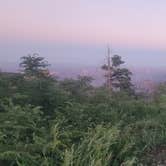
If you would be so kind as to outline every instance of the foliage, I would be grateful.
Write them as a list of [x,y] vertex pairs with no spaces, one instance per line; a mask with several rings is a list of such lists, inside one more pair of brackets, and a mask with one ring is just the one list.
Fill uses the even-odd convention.
[[49,71],[48,71],[47,67],[49,66],[47,62],[43,60],[45,59],[43,57],[39,57],[38,54],[34,53],[36,54],[21,57],[21,61],[22,60],[20,64],[20,67],[24,68],[23,69],[24,74],[29,77],[43,77],[47,76]]
[[[131,82],[131,77],[132,73],[126,68],[121,68],[121,65],[125,63],[126,62],[122,61],[120,56],[118,55],[114,55],[111,59],[112,64],[110,68],[111,72],[111,76],[107,74],[105,76],[110,78],[111,79],[111,83],[113,90],[118,91],[124,91],[130,93],[128,94],[132,94],[134,93],[133,88],[133,86]],[[108,65],[104,65],[103,67],[102,65],[102,69],[108,71]]]
[[93,90],[93,86],[91,84],[93,80],[93,78],[89,76],[78,76],[77,79],[65,79],[62,81],[61,81],[60,85],[62,88],[63,89],[68,92],[69,95],[75,100],[80,102],[83,101],[87,100],[91,93],[89,93]]
[[[113,63],[114,74],[116,79],[121,80],[118,85],[122,90],[109,93],[107,88],[103,87],[92,87],[92,78],[87,76],[79,76],[75,79],[58,80],[51,77],[37,74],[46,69],[45,60],[42,58],[28,56],[23,60],[32,59],[36,62],[33,64],[38,66],[24,71],[26,73],[0,73],[0,165],[5,166],[85,166],[117,166],[154,165],[153,161],[160,164],[161,154],[155,154],[161,151],[162,155],[166,156],[166,108],[165,99],[166,93],[165,83],[159,87],[154,100],[147,102],[142,99],[133,97],[126,91],[130,86],[130,73],[127,69],[118,67],[123,62],[119,56],[114,56]],[[26,65],[24,69],[29,66],[29,61],[24,61]]]

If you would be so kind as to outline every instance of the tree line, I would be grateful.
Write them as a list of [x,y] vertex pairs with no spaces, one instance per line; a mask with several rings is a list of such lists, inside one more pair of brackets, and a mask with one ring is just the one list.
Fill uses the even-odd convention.
[[[151,165],[166,164],[165,154],[166,150],[166,125],[165,121],[166,115],[166,84],[162,83],[158,88],[153,99],[148,102],[144,99],[143,95],[137,94],[131,80],[132,72],[123,66],[124,62],[119,55],[114,55],[111,60],[111,65],[103,65],[102,68],[106,73],[105,78],[110,79],[111,87],[111,91],[108,87],[108,82],[98,88],[92,85],[93,78],[86,76],[79,76],[75,79],[71,78],[61,80],[51,75],[48,68],[49,64],[45,59],[37,54],[21,57],[20,67],[22,72],[18,73],[0,73],[0,165],[5,166],[101,166],[122,166]],[[110,76],[108,71],[111,70]]]

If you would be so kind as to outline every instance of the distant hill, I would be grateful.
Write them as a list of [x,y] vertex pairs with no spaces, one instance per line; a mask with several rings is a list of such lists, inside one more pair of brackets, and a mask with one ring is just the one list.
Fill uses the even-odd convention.
[[[87,75],[91,76],[95,79],[94,81],[94,85],[101,85],[105,80],[104,76],[104,72],[100,69],[100,66],[84,66],[86,65],[78,66],[71,66],[63,65],[65,66],[59,65],[52,65],[50,69],[51,73],[59,77],[59,79],[70,78],[75,78],[79,75]],[[157,83],[166,81],[166,68],[157,68],[139,67],[129,67],[133,74],[133,77],[132,77],[134,84],[144,84],[144,82],[152,82],[155,84]],[[1,65],[0,69],[4,72],[11,73],[15,73],[19,72],[19,69],[17,65],[13,64],[10,65],[12,66],[9,66]]]
[[[56,67],[56,69],[54,68],[50,69],[53,71],[61,78],[71,77],[74,78],[78,75],[87,75],[92,76],[95,80],[95,84],[100,84],[104,82],[105,80],[104,76],[104,72],[100,69],[100,67],[64,67]],[[133,74],[132,78],[134,83],[140,82],[142,81],[149,80],[155,83],[163,82],[166,81],[166,68],[136,68],[130,67],[129,69],[131,70]]]

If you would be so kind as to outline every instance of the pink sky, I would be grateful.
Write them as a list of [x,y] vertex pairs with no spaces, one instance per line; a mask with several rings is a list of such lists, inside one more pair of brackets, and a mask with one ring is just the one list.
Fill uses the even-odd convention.
[[0,18],[1,27],[0,32],[0,38],[14,39],[13,38],[36,41],[59,41],[85,43],[105,43],[109,42],[124,45],[131,45],[141,47],[148,47],[165,48],[166,39],[166,35],[165,31],[166,27],[166,22],[164,18],[166,14],[166,0],[141,0],[137,1],[129,0],[78,0],[13,0],[15,1],[7,0],[0,0],[1,3],[0,8],[1,13]]
[[165,19],[166,13],[166,0],[0,0],[0,65],[5,66],[9,66],[13,63],[18,63],[20,57],[28,54],[29,53],[38,52],[42,56],[46,57],[50,62],[56,65],[75,65],[79,66],[82,64],[91,66],[92,65],[96,65],[100,66],[104,61],[106,50],[106,46],[109,42],[115,52],[123,57],[128,65],[139,66],[154,66],[166,68],[166,31],[166,23]]

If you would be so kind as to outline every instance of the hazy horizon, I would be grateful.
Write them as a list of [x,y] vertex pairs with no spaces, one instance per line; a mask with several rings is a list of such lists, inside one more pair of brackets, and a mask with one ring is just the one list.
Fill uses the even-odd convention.
[[40,0],[32,1],[20,0],[10,1],[8,0],[4,1],[0,0],[1,3],[0,8],[1,11],[0,20],[1,27],[0,32],[0,68],[7,70],[13,69],[18,66],[20,57],[37,52],[40,56],[45,57],[54,67],[58,66],[71,68],[74,66],[82,68],[101,66],[105,61],[107,44],[109,43],[113,54],[119,54],[126,61],[126,65],[133,68],[147,68],[166,69],[166,47],[165,49],[166,37],[164,33],[166,25],[164,20],[166,1],[162,0],[157,1],[153,0],[144,1],[120,0],[106,0],[102,1],[98,0],[93,1],[83,0],[72,0],[68,1],[62,0]]

